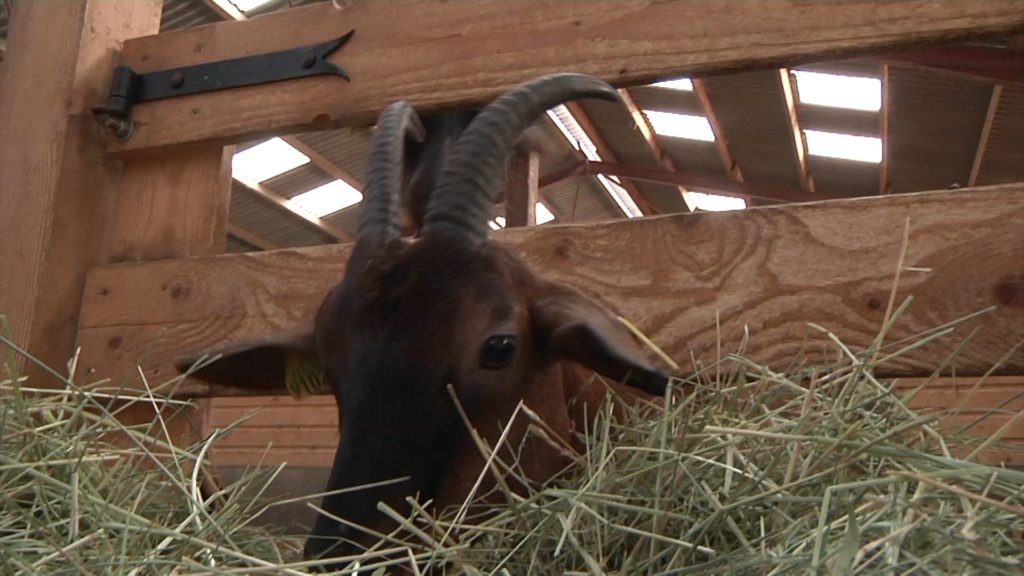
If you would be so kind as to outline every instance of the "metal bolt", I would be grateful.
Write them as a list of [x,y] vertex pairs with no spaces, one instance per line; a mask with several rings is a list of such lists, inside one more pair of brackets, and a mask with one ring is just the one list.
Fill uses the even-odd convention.
[[183,73],[179,71],[172,74],[170,79],[170,83],[171,87],[176,89],[182,87],[185,81]]
[[311,68],[316,62],[316,55],[312,52],[307,52],[304,56],[302,63],[302,68],[307,69]]

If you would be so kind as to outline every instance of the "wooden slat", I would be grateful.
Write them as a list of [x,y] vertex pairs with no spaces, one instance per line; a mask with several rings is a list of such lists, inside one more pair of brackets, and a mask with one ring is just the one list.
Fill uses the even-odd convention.
[[[890,292],[906,218],[912,226],[898,300],[912,294],[916,302],[890,335],[900,339],[991,306],[995,310],[958,330],[956,335],[886,365],[882,373],[923,377],[936,368],[960,339],[976,326],[982,330],[954,362],[958,375],[980,374],[995,365],[1014,343],[1024,340],[1024,183],[983,188],[766,207],[734,212],[681,215],[598,224],[536,227],[498,232],[496,238],[513,247],[545,277],[565,282],[604,299],[633,321],[670,354],[686,363],[691,351],[702,361],[711,361],[718,350],[716,322],[721,322],[722,350],[735,349],[745,329],[751,333],[750,356],[775,367],[786,366],[804,343],[810,360],[821,360],[828,340],[806,324],[812,321],[827,327],[852,346],[865,346],[878,331]],[[98,268],[91,273],[84,299],[80,336],[84,354],[80,365],[95,368],[99,374],[122,374],[133,369],[146,344],[154,344],[144,368],[154,383],[171,376],[170,359],[309,325],[323,295],[341,276],[349,245],[331,246]],[[1024,373],[1024,346],[1005,361],[1000,373]],[[209,392],[198,384],[190,391]]]
[[769,11],[761,3],[708,0],[552,2],[477,0],[460,2],[456,11],[449,2],[430,0],[328,2],[279,12],[240,22],[227,22],[168,33],[125,43],[124,62],[141,72],[260,53],[325,41],[355,29],[355,36],[332,60],[346,67],[353,81],[324,77],[165,100],[137,106],[134,113],[139,129],[127,143],[109,142],[109,151],[127,151],[200,141],[240,141],[254,136],[372,122],[378,112],[390,102],[408,98],[423,110],[480,105],[513,86],[542,74],[572,70],[601,76],[620,86],[647,83],[664,77],[780,65],[890,51],[922,43],[945,41],[1024,29],[1024,0],[989,0],[985,2],[938,2],[931,0],[893,0],[882,11],[876,3],[814,1],[773,3]]
[[[161,8],[158,0],[131,2],[15,2],[12,7],[8,55],[0,71],[0,263],[0,313],[8,316],[14,341],[60,372],[73,354],[77,318],[86,272],[104,261],[113,205],[117,197],[118,165],[103,157],[103,138],[89,107],[99,103],[108,87],[118,48],[129,37],[157,32]],[[28,365],[28,374],[37,386],[52,383],[43,373]]]

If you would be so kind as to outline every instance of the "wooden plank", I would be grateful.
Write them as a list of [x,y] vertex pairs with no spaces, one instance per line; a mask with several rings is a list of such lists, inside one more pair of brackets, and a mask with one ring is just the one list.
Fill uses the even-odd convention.
[[513,86],[540,75],[570,70],[602,76],[619,87],[648,83],[665,77],[796,64],[810,61],[865,55],[928,43],[1024,30],[1024,0],[989,0],[985,2],[939,2],[932,0],[893,0],[881,11],[876,3],[816,0],[773,4],[768,11],[760,2],[726,3],[715,0],[676,0],[626,3],[616,0],[581,2],[478,0],[460,2],[458,10],[441,0],[409,0],[382,2],[361,1],[322,3],[273,13],[241,22],[228,22],[167,33],[125,43],[124,62],[141,72],[278,50],[325,41],[355,29],[354,38],[332,59],[347,68],[353,81],[320,77],[147,103],[134,109],[139,129],[127,143],[109,142],[108,150],[120,152],[202,141],[236,142],[261,135],[370,123],[386,104],[408,98],[423,110],[480,105]]
[[[12,5],[9,51],[0,73],[0,271],[0,313],[8,316],[14,341],[60,372],[73,354],[77,320],[86,271],[104,262],[107,237],[121,166],[103,157],[103,135],[89,107],[103,101],[120,45],[128,38],[158,31],[161,3],[157,0],[133,2],[17,2]],[[53,383],[42,371],[26,366],[28,374],[38,386]]]
[[126,163],[119,193],[111,246],[110,261],[148,260],[220,253],[224,251],[231,182],[230,170],[233,147],[208,146],[190,148],[154,157],[138,158]]
[[534,150],[524,154],[520,153],[515,154],[508,171],[505,198],[505,214],[507,227],[536,226],[536,206],[539,196],[539,156]]
[[[718,351],[716,322],[721,324],[722,350],[736,349],[745,329],[750,331],[750,356],[775,367],[785,367],[803,345],[810,360],[822,360],[828,340],[806,323],[820,323],[855,348],[870,343],[882,322],[898,259],[905,220],[910,219],[911,234],[897,299],[913,294],[915,303],[890,335],[890,341],[909,336],[992,306],[994,311],[961,327],[951,336],[886,365],[880,374],[927,376],[972,328],[982,329],[951,366],[964,376],[986,372],[1024,335],[1024,183],[981,188],[766,207],[734,212],[691,214],[597,224],[536,227],[501,231],[494,236],[520,253],[543,276],[573,285],[613,305],[688,369],[690,353],[709,363]],[[170,377],[172,358],[309,325],[323,295],[341,275],[350,246],[332,246],[104,267],[91,272],[81,315],[82,364],[107,375],[132,371],[145,346],[154,344],[144,368],[154,383]],[[1003,363],[1001,374],[1024,373],[1024,346]],[[193,385],[189,392],[209,393],[205,386]]]
[[333,461],[336,447],[330,449],[322,448],[298,448],[294,447],[284,448],[247,448],[233,447],[228,450],[217,450],[213,457],[214,462],[217,467],[237,466],[256,466],[260,464],[267,467],[285,463],[289,466],[300,467],[329,467]]

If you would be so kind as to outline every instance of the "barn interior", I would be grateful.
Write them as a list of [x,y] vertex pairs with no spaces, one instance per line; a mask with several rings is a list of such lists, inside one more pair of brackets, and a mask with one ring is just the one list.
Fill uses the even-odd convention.
[[[798,202],[875,196],[1024,182],[1024,36],[1002,36],[920,47],[868,57],[830,59],[794,67],[716,73],[708,76],[674,77],[621,89],[623,104],[582,101],[551,110],[534,131],[539,172],[533,218],[506,215],[503,201],[495,205],[491,227],[590,223],[691,212],[736,210]],[[252,139],[234,146],[226,252],[241,253],[348,243],[355,235],[372,126],[363,125]],[[330,395],[303,399],[261,395],[204,400],[206,430],[221,427],[259,408],[259,413],[223,441],[213,456],[220,474],[228,481],[249,466],[289,463],[274,497],[317,492],[323,487],[338,439],[336,410]],[[256,19],[283,10],[324,0],[164,0],[160,32],[183,30],[230,20]],[[269,512],[267,521],[302,532],[313,512],[301,503]],[[10,33],[6,3],[0,3],[0,57]],[[1024,428],[1015,439],[1024,442]]]

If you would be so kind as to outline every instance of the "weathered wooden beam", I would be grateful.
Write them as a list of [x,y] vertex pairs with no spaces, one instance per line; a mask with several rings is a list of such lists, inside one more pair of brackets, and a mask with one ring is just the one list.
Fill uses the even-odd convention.
[[536,204],[539,200],[539,154],[534,151],[516,153],[513,157],[508,172],[505,190],[505,211],[506,227],[520,227],[536,225]]
[[[826,336],[807,323],[822,325],[852,347],[866,346],[880,331],[899,260],[905,223],[909,221],[910,231],[896,302],[913,295],[914,302],[887,337],[892,343],[982,310],[990,310],[935,342],[886,363],[879,374],[927,376],[977,327],[978,331],[946,368],[965,376],[985,373],[1024,338],[1024,183],[984,188],[897,195],[756,208],[735,212],[687,214],[588,225],[545,226],[499,231],[494,237],[518,251],[542,276],[570,284],[613,305],[689,371],[691,351],[700,362],[712,362],[718,352],[734,350],[749,331],[748,355],[775,368],[785,368],[799,352],[816,362],[835,352]],[[79,336],[84,353],[79,365],[94,368],[99,376],[128,373],[149,349],[143,369],[153,383],[172,377],[170,363],[174,358],[308,326],[324,294],[341,276],[351,245],[330,246],[103,267],[89,274]],[[1024,373],[1024,346],[1009,354],[997,372],[1004,374]],[[212,391],[196,383],[187,390],[204,395]],[[260,382],[253,386],[272,386],[280,383]]]
[[802,187],[809,192],[815,192],[813,176],[810,171],[808,161],[808,151],[806,139],[800,124],[796,107],[796,100],[793,76],[788,68],[779,68],[780,85],[782,89],[792,136],[798,164],[798,174]]
[[[13,2],[7,59],[0,68],[0,263],[0,314],[8,315],[13,340],[59,372],[73,355],[77,320],[86,271],[104,262],[121,166],[104,158],[102,133],[90,109],[109,89],[111,72],[117,60],[117,50],[127,38],[158,31],[161,5],[158,0],[131,2]],[[55,383],[42,371],[17,359],[37,386]]]
[[873,59],[892,64],[913,65],[937,69],[971,77],[984,79],[1003,84],[1024,85],[1024,55],[1013,50],[1012,43],[1010,49],[1005,49],[980,46],[939,46],[904,52],[879,55]]
[[1002,84],[996,84],[993,88],[985,119],[981,131],[969,179],[969,186],[976,186],[981,170],[995,118],[998,110],[1003,88]]
[[[331,59],[349,70],[351,83],[336,77],[322,77],[146,103],[135,108],[137,131],[128,142],[109,142],[109,151],[122,152],[200,141],[236,142],[257,136],[372,122],[383,106],[400,99],[412,100],[421,111],[481,105],[509,88],[540,75],[570,70],[602,76],[620,87],[647,83],[670,76],[792,65],[821,59],[860,56],[917,45],[1024,29],[1024,0],[988,0],[984,2],[938,2],[931,0],[893,0],[881,9],[874,3],[813,1],[773,4],[769,13],[760,3],[725,3],[715,0],[677,0],[623,4],[617,0],[582,2],[546,2],[478,0],[460,2],[458,11],[440,0],[326,2],[277,12],[240,22],[224,22],[126,42],[122,60],[140,72],[280,50],[328,40],[355,29],[354,38]],[[697,30],[698,34],[681,34],[680,30]]]
[[640,166],[588,161],[583,164],[584,173],[614,175],[629,179],[678,185],[683,188],[696,188],[718,194],[743,198],[753,197],[786,202],[807,202],[830,199],[838,199],[842,197],[825,194],[807,192],[799,188],[735,181],[720,177],[697,173],[662,170]]
[[237,224],[232,223],[228,223],[227,229],[228,234],[248,244],[261,250],[273,250],[280,249],[281,247],[257,234]]
[[704,80],[695,77],[692,81],[693,90],[699,101],[714,135],[717,149],[725,171],[732,179],[740,182],[744,181],[741,169],[729,150],[728,141],[725,135],[717,114],[712,104]]

